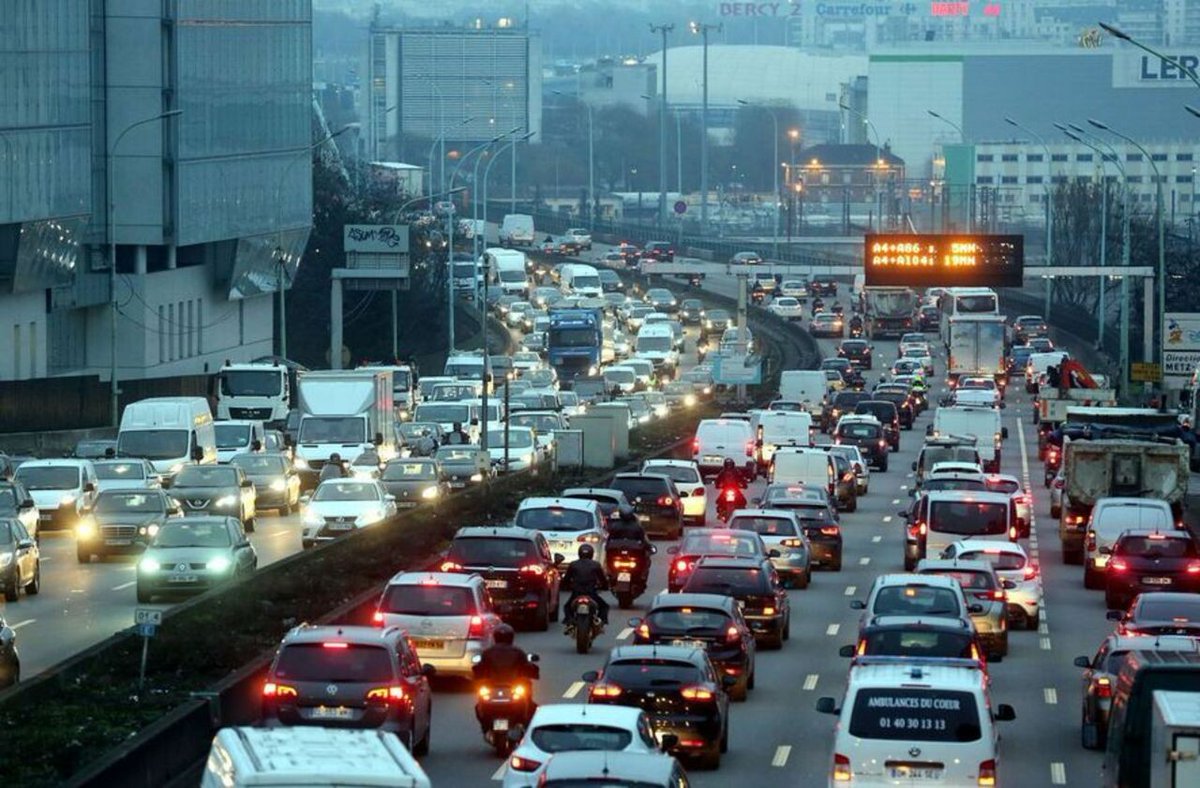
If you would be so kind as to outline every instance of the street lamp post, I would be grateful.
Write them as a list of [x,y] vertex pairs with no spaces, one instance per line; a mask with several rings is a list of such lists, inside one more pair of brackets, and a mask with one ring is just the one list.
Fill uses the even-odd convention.
[[[1050,176],[1052,156],[1044,137],[1029,129],[1010,117],[1005,117],[1005,122],[1022,131],[1034,137],[1040,144],[1044,152],[1047,170],[1045,186],[1046,239],[1045,244],[1046,266],[1053,266],[1053,233],[1054,219],[1052,210]],[[1048,278],[1046,287],[1044,307],[1044,313],[1048,318],[1050,314],[1053,289],[1053,280]]]
[[882,154],[881,138],[876,127],[868,117],[843,102],[839,102],[839,107],[861,119],[875,137],[876,157],[876,168],[873,172],[874,177],[876,204],[876,209],[881,231],[883,224],[882,195],[879,181],[880,175],[885,168],[884,161]]
[[107,178],[106,189],[108,201],[109,276],[110,292],[110,414],[112,427],[117,427],[119,422],[119,388],[117,343],[118,339],[117,323],[119,312],[116,289],[117,279],[116,199],[114,194],[116,166],[115,158],[119,146],[126,134],[138,127],[183,114],[181,110],[171,110],[130,123],[118,134],[108,152],[107,161]]
[[[965,198],[964,203],[966,211],[966,223],[967,231],[971,232],[973,228],[973,209],[972,184],[964,183]],[[965,132],[960,125],[950,120],[932,109],[927,109],[927,113],[931,116],[950,126],[958,132],[962,143],[966,142]]]
[[[780,199],[779,174],[781,167],[779,159],[779,128],[777,112],[774,107],[762,107],[770,113],[773,123],[773,202],[774,206],[773,219],[772,252],[773,258],[779,260],[778,244],[779,240],[779,219],[780,215],[779,206]],[[752,106],[749,102],[738,98],[737,103],[743,106]]]
[[708,66],[708,37],[710,31],[722,31],[724,26],[720,23],[715,24],[691,22],[689,26],[691,33],[702,35],[702,90],[700,188],[701,194],[701,233],[706,232],[708,223]]
[[674,30],[674,24],[650,24],[650,33],[661,33],[662,39],[662,88],[660,96],[659,121],[659,199],[658,214],[660,227],[666,224],[667,210],[666,187],[667,182],[666,173],[666,145],[667,87],[667,35]]

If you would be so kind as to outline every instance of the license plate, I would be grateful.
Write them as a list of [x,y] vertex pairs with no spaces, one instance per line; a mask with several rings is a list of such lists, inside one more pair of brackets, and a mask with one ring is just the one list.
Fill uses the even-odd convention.
[[723,459],[722,457],[714,455],[706,455],[703,459],[704,464],[718,464],[722,463]]
[[631,582],[631,572],[619,572],[617,578],[618,582],[626,583]]
[[411,641],[414,648],[420,650],[439,650],[443,648],[443,642],[435,639],[414,639]]
[[52,518],[52,514],[46,513],[39,513],[39,521],[50,521]]
[[193,574],[175,574],[168,577],[170,583],[195,583],[198,579],[197,575]]
[[576,614],[586,614],[590,612],[588,605],[579,605],[576,609]]
[[491,589],[506,589],[508,586],[508,581],[501,579],[489,579],[485,581],[485,587]]
[[455,489],[462,488],[466,486],[466,481],[451,481],[450,486]]
[[334,523],[329,526],[330,530],[341,531],[349,531],[352,527],[352,523]]
[[403,509],[407,508],[411,508],[417,506],[417,501],[402,501],[397,503],[397,507]]
[[1142,577],[1142,583],[1150,585],[1170,585],[1173,580],[1169,577]]
[[692,648],[703,648],[705,644],[701,641],[690,639],[673,639],[671,644],[675,647]]
[[651,519],[649,515],[638,515],[639,522],[644,523],[648,523]]
[[492,725],[492,731],[505,732],[509,730],[509,720],[501,718],[493,720]]
[[943,768],[931,767],[888,766],[888,770],[889,778],[903,780],[937,780],[941,778],[943,772]]
[[350,719],[353,715],[352,709],[345,707],[330,707],[320,706],[312,709],[311,716],[316,719]]
[[111,538],[105,540],[105,544],[109,546],[128,546],[132,544],[132,540],[130,539]]

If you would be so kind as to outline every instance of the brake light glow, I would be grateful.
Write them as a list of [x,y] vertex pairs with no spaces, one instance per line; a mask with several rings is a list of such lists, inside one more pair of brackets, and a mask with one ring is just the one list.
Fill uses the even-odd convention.
[[980,763],[977,781],[978,786],[996,786],[996,762],[993,758]]
[[762,611],[762,614],[768,616],[773,615],[777,612],[773,606],[765,606]]
[[991,590],[989,591],[975,592],[975,597],[982,600],[995,601],[1005,601],[1007,597],[1005,590]]
[[1098,698],[1105,699],[1111,698],[1113,693],[1111,681],[1108,677],[1100,677],[1096,679],[1095,684],[1096,695]]
[[780,542],[781,546],[788,547],[799,547],[803,546],[803,540],[796,538],[788,538],[784,539]]
[[690,567],[689,562],[683,559],[678,559],[675,564],[675,568],[677,572],[686,572]]
[[697,455],[700,451],[700,441],[698,437],[693,438],[692,445],[692,453]]
[[1200,561],[1192,561],[1187,565],[1186,570],[1186,574],[1200,574]]
[[1018,535],[1018,531],[1016,527],[1012,526],[1009,530],[1009,537],[1010,541],[1017,541]]
[[1030,563],[1025,566],[1023,575],[1025,580],[1031,580],[1037,577],[1038,569],[1036,565]]
[[440,571],[445,572],[457,572],[462,570],[463,566],[456,562],[447,560],[443,562],[440,567]]
[[1127,570],[1128,566],[1127,562],[1121,559],[1113,558],[1108,562],[1107,567],[1109,569],[1116,572],[1122,572]]
[[367,701],[376,700],[387,702],[398,702],[405,699],[405,693],[403,687],[398,685],[375,688],[368,691],[366,697]]
[[622,689],[616,685],[610,684],[597,684],[592,687],[590,693],[591,697],[598,698],[614,698],[619,697],[622,693]]
[[670,506],[675,506],[676,503],[674,498],[668,495],[666,496],[661,496],[658,500],[658,504],[665,507]]
[[827,536],[835,536],[840,534],[840,530],[839,526],[824,526],[820,528],[820,534]]
[[726,640],[729,642],[739,642],[741,638],[740,632],[737,626],[731,624],[726,631]]
[[726,493],[725,497],[727,501],[732,502],[736,500],[736,493],[734,489],[729,489]]
[[714,697],[714,693],[703,687],[686,687],[681,690],[681,695],[685,700],[696,701],[711,701]]
[[484,631],[484,622],[482,617],[478,615],[472,615],[469,621],[468,635],[468,639],[479,639],[483,637]]
[[832,774],[832,779],[836,782],[849,782],[852,778],[852,773],[850,765],[850,759],[846,756],[840,753],[835,753]]
[[515,754],[509,758],[509,766],[514,770],[520,772],[531,772],[535,771],[541,766],[541,762],[532,760]]
[[279,698],[292,697],[297,697],[298,693],[297,689],[291,686],[278,684],[274,682],[268,682],[264,684],[262,693],[264,697],[275,697]]
[[520,566],[519,573],[535,576],[541,576],[545,574],[545,569],[540,563],[531,563]]
[[344,650],[349,648],[349,644],[344,642],[325,642],[322,644],[324,649],[333,649]]
[[745,447],[745,454],[748,458],[754,456],[755,441],[747,441]]
[[648,624],[644,623],[638,627],[638,638],[648,639],[652,636]]
[[372,623],[376,625],[382,625],[384,622],[384,615],[382,611],[376,610],[373,614],[372,619]]

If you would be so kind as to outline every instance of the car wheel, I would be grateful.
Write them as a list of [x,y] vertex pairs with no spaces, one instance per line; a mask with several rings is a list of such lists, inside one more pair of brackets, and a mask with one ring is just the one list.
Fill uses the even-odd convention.
[[846,509],[847,512],[856,512],[857,508],[857,496],[853,494],[850,498],[850,501]]
[[790,640],[790,612],[785,621],[784,627],[782,633],[782,641]]
[[802,574],[793,578],[791,584],[792,588],[800,590],[806,590],[811,579],[811,568],[807,570]]
[[1100,576],[1100,573],[1093,570],[1091,562],[1088,562],[1084,568],[1084,576],[1083,581],[1086,589],[1094,590],[1103,588],[1103,580]]
[[77,546],[77,557],[78,563],[84,564],[91,563],[92,555],[90,551],[80,546]]
[[150,603],[154,595],[138,584],[136,592],[137,603]]
[[35,564],[35,568],[33,577],[25,588],[27,595],[32,596],[37,595],[40,591],[40,560]]
[[427,721],[425,730],[421,740],[416,743],[412,751],[413,755],[419,757],[428,755],[430,749],[432,726],[432,704],[430,704],[427,713]]
[[840,554],[834,559],[830,561],[829,567],[831,571],[840,572],[842,568],[842,557]]
[[1088,723],[1084,722],[1081,727],[1081,744],[1083,748],[1090,750],[1095,750],[1100,749],[1099,734],[1098,726],[1094,723]]
[[543,598],[535,609],[530,619],[531,627],[534,631],[542,632],[547,631],[549,625],[551,604],[548,598]]
[[1040,625],[1040,610],[1031,615],[1026,613],[1025,620],[1025,628],[1028,630],[1037,630]]
[[20,586],[19,575],[15,572],[13,578],[5,585],[3,593],[6,601],[10,603],[18,601]]
[[1053,505],[1050,509],[1050,515],[1052,519],[1058,519],[1061,515],[1061,507],[1053,507]]
[[254,533],[256,525],[256,518],[250,518],[244,522],[244,529],[246,533]]
[[888,468],[888,460],[886,456],[880,462],[878,470],[881,472],[887,472]]

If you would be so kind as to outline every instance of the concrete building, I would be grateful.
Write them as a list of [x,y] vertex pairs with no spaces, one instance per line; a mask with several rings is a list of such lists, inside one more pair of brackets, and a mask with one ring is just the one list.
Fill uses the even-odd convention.
[[[536,142],[541,133],[542,79],[540,36],[522,27],[502,26],[483,27],[482,23],[477,27],[444,26],[415,28],[372,27],[369,35],[364,115],[367,123],[368,153],[373,160],[410,160],[427,154],[429,143],[445,130],[449,143],[479,143],[516,127],[535,133],[531,141]],[[406,143],[423,140],[422,149],[403,150]]]
[[[120,379],[203,373],[227,358],[246,359],[272,352],[272,299],[283,270],[291,281],[311,226],[311,1],[283,0],[251,5],[235,0],[166,4],[152,0],[39,0],[14,4],[0,31],[0,84],[0,276],[0,379],[93,374],[109,378],[113,300],[117,305],[117,366]],[[109,240],[116,240],[116,274],[110,278]],[[175,110],[180,116],[150,120]]]
[[658,99],[658,66],[655,62],[633,58],[621,59],[604,58],[596,63],[586,65],[575,74],[578,99],[596,109],[604,109],[622,105],[628,106],[644,115],[649,114]]

